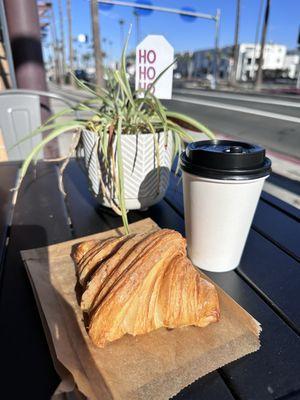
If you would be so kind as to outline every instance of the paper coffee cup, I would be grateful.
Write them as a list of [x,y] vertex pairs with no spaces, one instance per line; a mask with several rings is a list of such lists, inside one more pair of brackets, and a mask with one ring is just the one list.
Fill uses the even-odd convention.
[[265,179],[269,176],[271,169],[271,161],[265,157],[265,151],[262,147],[241,142],[222,140],[218,141],[205,141],[190,143],[181,155],[181,166],[183,173],[184,210],[188,256],[195,265],[207,271],[222,272],[232,270],[238,266],[245,244]]

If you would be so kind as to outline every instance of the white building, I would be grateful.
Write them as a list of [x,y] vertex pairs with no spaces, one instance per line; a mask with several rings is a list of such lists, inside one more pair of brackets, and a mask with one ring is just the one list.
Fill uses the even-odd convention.
[[284,78],[295,79],[297,78],[300,65],[300,53],[295,51],[287,51],[283,68],[284,72],[283,71],[283,76]]
[[[288,68],[291,79],[295,74],[295,65],[297,62],[296,58],[289,57],[286,46],[277,44],[266,44],[264,51],[264,60],[262,68],[265,76],[273,77],[281,77],[284,71]],[[246,81],[250,79],[255,79],[256,74],[258,67],[258,62],[260,55],[260,45],[255,46],[255,44],[247,43],[243,43],[239,45],[238,62],[236,72],[236,79],[239,81]],[[203,78],[214,73],[215,65],[215,49],[195,51],[192,57],[193,67],[193,76]],[[228,46],[219,50],[218,59],[218,64],[219,78],[224,79],[228,79],[230,75],[233,64],[233,46]],[[186,68],[181,64],[179,69],[185,70]]]
[[[239,52],[237,68],[236,75],[236,80],[246,81],[255,77],[256,72],[258,68],[258,61],[260,56],[261,50],[261,46],[259,45],[255,46],[255,44],[243,44],[245,43],[239,45]],[[265,71],[282,71],[284,67],[287,50],[286,46],[282,45],[274,44],[266,44],[264,50],[264,59],[262,69]]]

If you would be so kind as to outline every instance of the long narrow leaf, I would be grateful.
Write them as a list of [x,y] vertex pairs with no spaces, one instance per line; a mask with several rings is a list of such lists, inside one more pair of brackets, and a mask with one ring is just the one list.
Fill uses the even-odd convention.
[[206,134],[209,138],[214,139],[215,139],[215,136],[212,131],[211,131],[204,125],[199,122],[193,118],[180,113],[171,111],[167,111],[166,114],[169,119],[174,119],[177,121],[181,121],[189,125],[197,130],[201,131]]
[[[17,187],[19,187],[23,179],[32,160],[41,150],[46,144],[63,133],[67,131],[65,127],[62,127],[55,130],[51,133],[45,138],[37,145],[34,147],[22,164],[20,173],[19,182]],[[77,123],[73,123],[73,126],[69,126],[68,130],[73,129],[81,128],[85,125]]]
[[168,120],[167,123],[167,125],[169,129],[177,132],[181,138],[184,138],[190,140],[188,141],[193,141],[193,137],[185,130],[179,125],[174,122],[170,120]]
[[127,75],[126,68],[126,56],[129,40],[131,34],[132,26],[133,25],[130,25],[125,44],[122,51],[121,62],[121,75],[124,83],[127,87],[127,90],[131,92],[131,90]]
[[78,79],[74,73],[72,71],[71,74],[75,81],[78,85],[80,87],[84,89],[92,94],[96,97],[98,96],[98,93],[90,88],[90,87],[85,84],[82,80]]
[[118,181],[119,185],[118,189],[119,204],[122,214],[122,219],[126,234],[129,234],[129,227],[128,223],[127,212],[125,204],[124,184],[123,163],[122,157],[121,140],[122,118],[120,117],[118,121],[117,130],[117,140],[116,145],[117,151],[117,155],[118,177]]
[[64,109],[59,112],[56,113],[48,118],[42,125],[42,126],[46,126],[47,125],[54,120],[55,120],[64,115],[68,114],[72,112],[74,112],[74,108],[69,107],[65,109]]
[[127,86],[125,82],[123,81],[121,76],[120,75],[119,71],[115,71],[114,75],[124,93],[127,97],[128,101],[129,100],[131,104],[135,109],[135,105],[131,91]]
[[58,123],[50,125],[42,125],[29,134],[25,136],[8,149],[8,151],[12,150],[14,148],[27,140],[31,139],[32,137],[36,136],[41,133],[46,131],[56,129],[65,127],[65,130],[68,130],[68,128],[71,124],[71,126],[75,123],[73,122],[77,122],[79,123],[81,121],[72,120],[74,121],[70,121],[62,123]]
[[[167,66],[157,77],[149,86],[145,92],[144,93],[144,98],[147,98],[148,94],[150,93],[152,89],[160,78],[164,75],[164,73],[176,63],[177,59],[175,59],[172,63]],[[140,105],[140,109],[142,107],[143,103],[141,103]]]

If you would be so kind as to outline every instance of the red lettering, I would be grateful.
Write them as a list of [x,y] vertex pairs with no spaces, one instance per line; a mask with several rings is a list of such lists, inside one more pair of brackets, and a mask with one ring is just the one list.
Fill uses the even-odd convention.
[[147,54],[147,61],[151,64],[155,62],[156,58],[156,54],[154,50],[150,50]]
[[156,72],[154,68],[153,67],[149,67],[147,70],[147,76],[149,80],[153,80],[155,77],[156,76]]
[[145,66],[143,67],[139,66],[139,80],[146,79],[147,71],[146,67]]
[[139,63],[141,63],[143,58],[143,62],[144,64],[146,61],[147,53],[146,55],[146,50],[143,50],[143,55],[142,52],[142,51],[140,48],[139,50]]
[[147,87],[146,82],[141,83],[140,81],[139,84],[138,90],[142,90],[140,89],[145,90],[146,90]]

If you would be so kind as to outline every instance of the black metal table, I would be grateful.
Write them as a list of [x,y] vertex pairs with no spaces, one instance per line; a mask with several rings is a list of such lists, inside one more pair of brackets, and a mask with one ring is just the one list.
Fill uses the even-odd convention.
[[[58,165],[42,162],[38,163],[35,180],[32,169],[24,180],[16,205],[13,204],[13,194],[10,190],[15,184],[19,168],[19,163],[0,163],[0,199],[1,203],[0,222],[1,296],[0,309],[1,320],[0,331],[1,386],[0,399],[49,399],[60,380],[54,369],[30,285],[20,255],[19,250],[43,246],[110,229],[121,225],[121,219],[108,210],[101,208],[88,190],[86,179],[76,162],[72,161],[65,173],[66,200],[60,193],[58,187]],[[260,350],[200,379],[177,395],[176,399],[206,399],[210,400],[255,399],[300,399],[300,228],[299,211],[263,192],[240,266],[237,271],[209,275],[262,324],[263,330],[261,337],[262,346]],[[165,199],[145,212],[129,212],[130,223],[149,216],[162,227],[174,228],[184,234],[184,226],[181,188],[172,174],[169,190]]]

